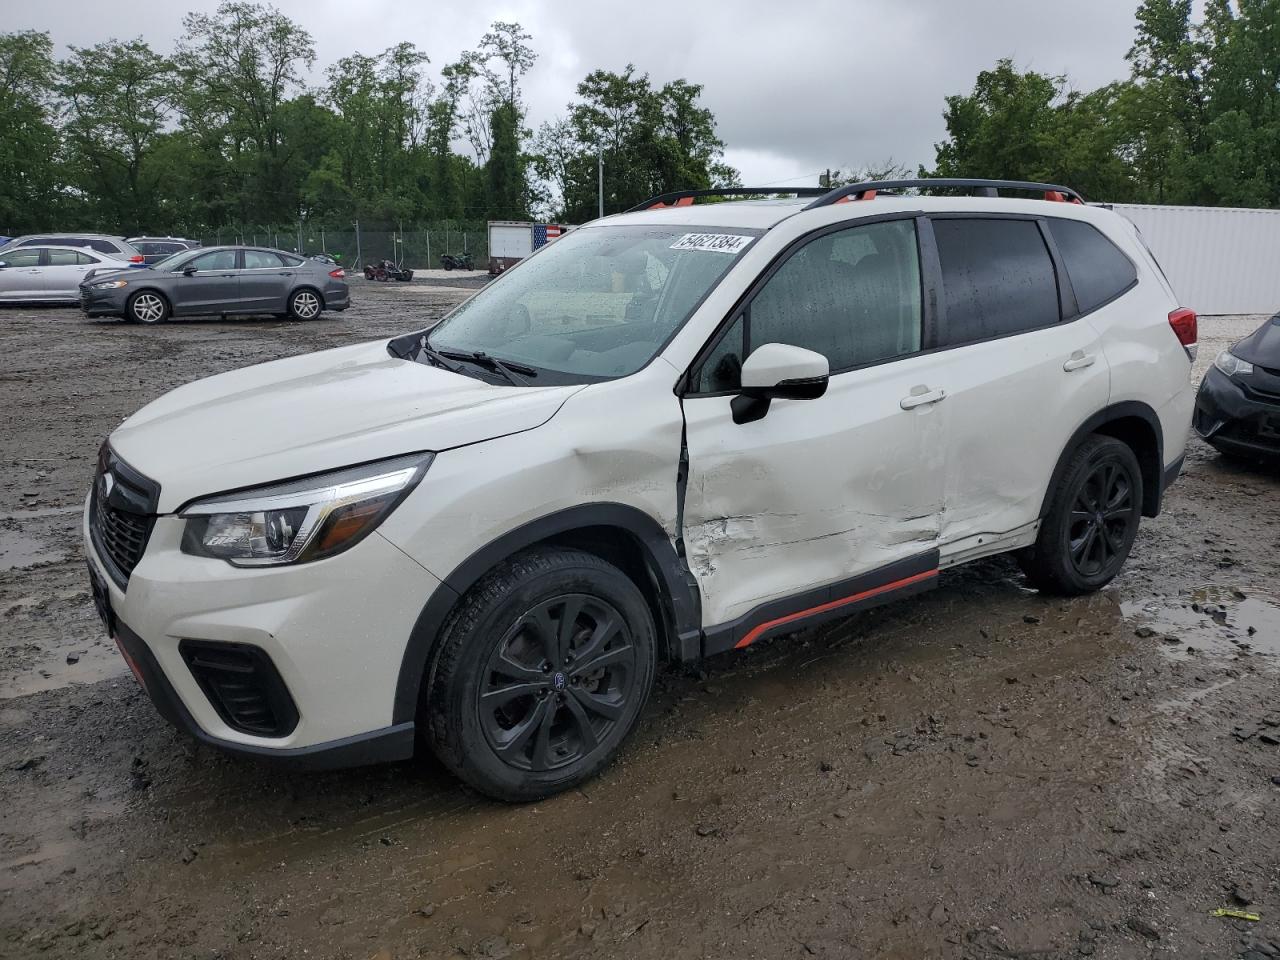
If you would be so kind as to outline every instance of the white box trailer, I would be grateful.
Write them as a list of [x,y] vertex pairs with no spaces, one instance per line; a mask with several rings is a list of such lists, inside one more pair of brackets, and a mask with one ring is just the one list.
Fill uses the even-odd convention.
[[1280,210],[1116,203],[1105,205],[1134,222],[1158,261],[1183,305],[1205,315],[1238,314],[1270,314],[1280,311]]
[[489,273],[496,276],[546,243],[556,239],[569,229],[560,225],[513,221],[490,221],[488,227]]

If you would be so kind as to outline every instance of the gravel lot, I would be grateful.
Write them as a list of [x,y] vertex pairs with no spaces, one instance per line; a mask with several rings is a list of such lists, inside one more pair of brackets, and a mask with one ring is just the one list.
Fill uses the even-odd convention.
[[[431,761],[319,775],[230,759],[190,742],[161,721],[100,629],[87,592],[77,525],[98,442],[123,417],[176,384],[254,362],[402,332],[438,316],[464,294],[458,288],[353,283],[353,309],[309,324],[251,320],[175,322],[152,330],[83,318],[72,308],[0,309],[0,917],[0,957],[643,957],[1026,957],[1280,957],[1280,480],[1274,471],[1231,465],[1193,439],[1186,469],[1159,519],[1145,522],[1132,558],[1116,584],[1097,595],[1063,603],[1025,589],[1013,564],[1000,558],[949,572],[932,594],[713,660],[697,675],[667,672],[622,760],[584,790],[524,808],[487,803],[452,781]],[[1200,370],[1259,318],[1203,318]],[[1261,922],[1210,916],[1215,908],[1249,909]]]

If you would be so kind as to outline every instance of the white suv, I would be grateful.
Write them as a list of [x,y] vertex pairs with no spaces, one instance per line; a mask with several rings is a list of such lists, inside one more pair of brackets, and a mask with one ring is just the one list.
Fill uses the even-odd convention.
[[[1060,186],[937,180],[864,184],[784,199],[694,204],[702,190],[666,196],[572,232],[504,274],[429,331],[263,364],[179,387],[127,419],[104,444],[83,524],[93,583],[107,626],[162,714],[200,739],[232,751],[331,766],[410,757],[421,738],[468,784],[503,800],[533,800],[579,783],[603,767],[636,724],[660,661],[692,661],[934,586],[942,567],[1014,550],[1035,587],[1071,595],[1098,589],[1114,577],[1132,546],[1140,515],[1153,516],[1181,466],[1193,402],[1189,374],[1196,315],[1181,308],[1131,223]],[[949,197],[893,193],[943,186]]]

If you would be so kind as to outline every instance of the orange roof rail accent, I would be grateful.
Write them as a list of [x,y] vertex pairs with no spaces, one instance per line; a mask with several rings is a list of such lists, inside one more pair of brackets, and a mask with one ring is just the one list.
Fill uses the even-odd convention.
[[692,206],[694,202],[694,197],[690,196],[678,198],[674,203],[673,206],[680,207]]

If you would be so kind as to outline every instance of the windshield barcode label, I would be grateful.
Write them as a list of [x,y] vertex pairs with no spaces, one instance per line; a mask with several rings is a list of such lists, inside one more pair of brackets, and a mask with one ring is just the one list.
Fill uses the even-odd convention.
[[683,236],[670,247],[674,250],[694,250],[725,253],[735,255],[742,251],[753,240],[750,236],[727,234],[691,233]]

